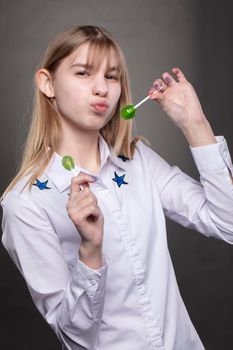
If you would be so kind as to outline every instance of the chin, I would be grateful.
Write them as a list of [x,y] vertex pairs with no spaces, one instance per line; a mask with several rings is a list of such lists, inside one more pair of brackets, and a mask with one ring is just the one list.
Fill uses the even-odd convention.
[[85,123],[86,128],[95,129],[100,129],[104,127],[108,122],[110,120],[107,118],[103,118],[102,116],[102,118],[98,120],[95,117],[94,119],[92,118],[87,122],[89,123]]
[[83,125],[83,127],[84,129],[89,130],[99,130],[103,128],[106,124],[107,123],[91,123],[93,124]]

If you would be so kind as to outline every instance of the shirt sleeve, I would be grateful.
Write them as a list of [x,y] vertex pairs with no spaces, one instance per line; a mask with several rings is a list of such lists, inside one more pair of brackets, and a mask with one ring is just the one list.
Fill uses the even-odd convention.
[[190,147],[191,152],[200,175],[200,183],[181,171],[177,166],[171,166],[154,152],[149,150],[149,166],[153,174],[153,179],[156,184],[161,200],[164,211],[166,216],[186,227],[192,228],[206,235],[225,240],[227,242],[233,244],[233,186],[231,177],[233,174],[232,162],[226,141],[223,136],[216,136],[216,144],[198,147]]
[[95,348],[102,316],[104,303],[107,266],[106,258],[103,256],[103,266],[98,270],[93,270],[80,261],[77,252],[77,260],[71,272],[68,269],[58,238],[44,212],[39,206],[24,194],[11,192],[7,196],[2,202],[3,214],[2,227],[3,231],[2,242],[23,276],[26,282],[30,293],[37,308],[56,333],[58,337],[67,348],[73,350],[82,348],[89,349]]

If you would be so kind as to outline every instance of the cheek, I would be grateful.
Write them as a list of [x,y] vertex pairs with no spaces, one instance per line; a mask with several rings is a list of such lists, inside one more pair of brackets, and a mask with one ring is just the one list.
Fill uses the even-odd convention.
[[72,107],[74,103],[76,106],[81,105],[84,98],[84,91],[83,87],[80,87],[75,84],[71,82],[66,82],[64,79],[62,82],[58,81],[55,85],[54,88],[57,105],[62,108],[67,107],[67,108]]
[[120,86],[116,88],[113,93],[113,98],[115,101],[116,104],[119,100],[121,93],[121,86]]
[[59,79],[54,85],[55,97],[56,95],[57,99],[61,99],[64,95],[66,98],[70,96],[72,91],[73,91],[72,86],[72,84],[64,79],[64,80]]
[[112,103],[113,101],[112,105],[111,116],[112,117],[116,110],[119,100],[121,93],[121,87],[120,87],[116,89],[115,89],[112,94]]

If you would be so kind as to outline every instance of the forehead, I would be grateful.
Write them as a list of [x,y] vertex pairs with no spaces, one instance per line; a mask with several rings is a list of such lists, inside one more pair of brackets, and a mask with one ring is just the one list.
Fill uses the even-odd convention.
[[94,69],[98,69],[102,64],[108,68],[113,67],[120,71],[120,63],[119,56],[114,48],[110,46],[103,46],[96,44],[85,43],[80,45],[76,50],[65,59],[67,65],[69,66],[76,63],[86,64],[93,67]]

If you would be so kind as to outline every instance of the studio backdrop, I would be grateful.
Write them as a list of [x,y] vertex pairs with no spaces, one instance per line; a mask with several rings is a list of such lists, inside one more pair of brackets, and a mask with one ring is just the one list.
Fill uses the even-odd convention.
[[[232,64],[233,60],[232,45],[232,3],[227,1],[175,0],[120,0],[116,1],[102,0],[95,1],[87,0],[32,0],[10,1],[0,0],[0,42],[1,46],[0,65],[1,69],[0,102],[1,125],[0,132],[0,189],[2,193],[16,171],[22,153],[23,145],[29,124],[32,105],[34,73],[49,41],[58,33],[73,25],[93,24],[102,26],[111,32],[123,49],[127,60],[134,103],[140,101],[146,94],[153,81],[166,71],[171,71],[171,67],[180,67],[196,90],[206,115],[216,135],[222,135],[226,138],[231,155],[233,156],[233,106],[232,91],[233,81]],[[181,293],[193,323],[206,349],[215,350],[233,349],[233,272],[233,247],[221,241],[206,238],[202,235],[168,221],[167,224],[169,248]],[[1,244],[0,265],[1,272],[0,289],[0,310],[1,350],[22,350],[61,349],[60,344],[53,333],[34,307],[24,281]],[[172,165],[177,165],[186,173],[199,180],[188,145],[180,131],[175,127],[157,104],[149,101],[138,110],[134,125],[134,134],[145,136],[151,143],[151,147]]]

